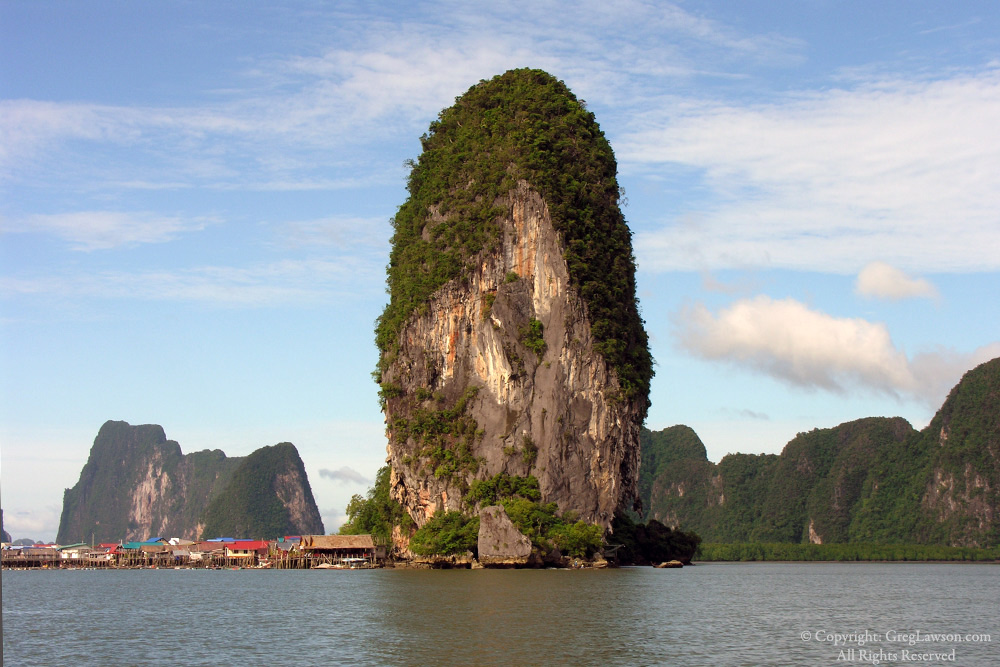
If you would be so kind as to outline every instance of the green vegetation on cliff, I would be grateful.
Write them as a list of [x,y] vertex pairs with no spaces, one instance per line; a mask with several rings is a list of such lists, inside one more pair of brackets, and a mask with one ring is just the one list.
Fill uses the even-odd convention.
[[825,542],[849,541],[850,525],[862,498],[862,486],[878,452],[914,432],[903,419],[870,418],[796,435],[779,455],[729,454],[716,465],[708,461],[703,444],[689,427],[673,427],[657,433],[643,432],[642,466],[650,465],[648,483],[641,488],[647,517],[695,531],[708,542],[738,543],[805,542],[817,536]]
[[655,433],[644,431],[641,437],[640,495],[648,517],[698,532],[708,543],[745,544],[821,542],[825,545],[843,543],[898,546],[915,544],[989,548],[1000,545],[1000,416],[1000,359],[995,359],[967,372],[928,426],[918,433],[902,418],[869,418],[799,434],[777,455],[728,454],[716,465],[708,461],[703,445],[691,429],[680,425]]
[[401,441],[412,437],[419,447],[409,462],[418,462],[424,466],[423,474],[448,479],[457,473],[469,472],[474,473],[478,470],[479,462],[472,454],[472,446],[483,436],[474,419],[465,413],[468,403],[478,394],[478,386],[469,386],[450,408],[441,407],[446,398],[423,389],[415,393],[414,397],[419,403],[409,418],[397,417],[391,422],[391,429]]
[[[302,463],[293,445],[287,444],[264,448],[246,457],[227,458],[221,450],[205,450],[184,455],[176,442],[167,440],[163,428],[157,425],[134,426],[122,421],[108,421],[100,429],[76,486],[66,490],[57,542],[141,540],[156,536],[201,538],[200,525],[212,537],[224,534],[236,537],[272,537],[288,534],[322,532],[322,525]],[[289,523],[284,498],[294,504],[298,523]]]
[[501,505],[516,528],[531,540],[533,547],[546,554],[554,548],[571,557],[580,558],[590,557],[602,548],[602,531],[599,526],[578,520],[577,516],[571,512],[560,514],[555,503],[540,503],[541,495],[538,481],[534,476],[522,477],[501,473],[489,479],[473,481],[466,500],[480,506]]
[[894,543],[902,532],[913,542],[981,546],[1000,546],[1000,357],[970,370],[951,391],[945,402],[927,427],[920,432],[888,449],[865,482],[864,499],[852,528],[852,539]]
[[476,552],[480,521],[479,517],[468,517],[457,511],[441,512],[439,511],[411,537],[409,548],[416,555],[442,555],[459,554],[471,551]]
[[384,466],[377,471],[375,482],[364,497],[358,494],[353,495],[346,509],[348,521],[338,529],[341,535],[370,534],[383,544],[390,544],[393,526],[399,525],[405,530],[409,530],[413,524],[412,520],[400,504],[390,497],[390,467]]
[[436,290],[474,265],[479,254],[497,248],[500,217],[506,212],[496,204],[523,179],[542,195],[561,238],[572,284],[586,304],[597,349],[615,370],[627,396],[646,399],[653,370],[647,339],[635,302],[635,269],[630,232],[618,205],[620,194],[613,152],[590,111],[558,80],[541,70],[517,69],[475,85],[440,115],[421,139],[422,153],[411,165],[407,199],[393,219],[394,232],[387,278],[391,300],[377,322],[376,341],[381,354],[380,369],[396,348],[397,337],[411,314],[422,309]]
[[[204,514],[203,537],[236,536],[264,539],[300,533],[322,533],[323,528],[317,512],[312,525],[300,526],[295,524],[289,511],[282,499],[295,491],[291,488],[285,488],[283,479],[293,473],[300,480],[307,478],[304,467],[296,449],[290,442],[261,448],[248,455],[234,472],[226,488],[211,500]],[[304,492],[309,496],[304,499],[308,507],[316,508],[311,489],[305,487]]]
[[76,485],[65,491],[57,542],[64,543],[83,541],[116,541],[132,535],[139,540],[152,536],[136,533],[144,529],[136,519],[137,511],[132,491],[146,484],[154,496],[145,510],[150,525],[171,527],[179,536],[197,525],[210,498],[224,488],[240,460],[228,458],[219,450],[209,450],[183,455],[177,442],[167,440],[163,428],[157,425],[131,425],[122,421],[108,421],[100,429]]
[[[529,538],[537,550],[547,553],[555,547],[571,557],[590,557],[602,547],[602,532],[599,526],[580,521],[571,513],[560,515],[556,503],[541,504],[538,480],[533,477],[519,477],[501,473],[491,479],[473,481],[465,500],[475,506],[502,505],[514,525]],[[405,534],[412,526],[412,519],[389,494],[390,468],[386,466],[378,471],[375,484],[364,497],[355,494],[347,507],[348,521],[340,529],[341,534],[371,534],[385,541],[390,540],[393,525],[401,525]],[[439,512],[411,536],[409,549],[417,555],[447,555],[477,550],[479,518],[455,511]]]

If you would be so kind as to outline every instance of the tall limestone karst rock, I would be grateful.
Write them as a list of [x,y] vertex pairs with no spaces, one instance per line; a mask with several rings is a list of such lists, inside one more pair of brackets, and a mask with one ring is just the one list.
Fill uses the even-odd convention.
[[607,528],[617,510],[631,506],[638,495],[639,431],[647,410],[652,361],[636,300],[631,235],[620,210],[615,158],[592,113],[561,82],[542,71],[522,69],[479,82],[442,113],[421,140],[423,149],[408,178],[409,197],[395,215],[388,279],[390,301],[377,325],[378,370],[387,428],[392,493],[420,526],[438,509],[476,512],[464,498],[471,481],[496,475],[537,476],[543,500]]
[[289,442],[259,449],[246,457],[227,457],[221,450],[205,450],[184,455],[176,441],[167,440],[163,428],[157,425],[134,425],[110,420],[101,427],[76,486],[65,491],[57,542],[141,540],[151,537],[178,537],[188,539],[226,535],[237,537],[268,538],[290,534],[323,533],[323,525],[298,451]]

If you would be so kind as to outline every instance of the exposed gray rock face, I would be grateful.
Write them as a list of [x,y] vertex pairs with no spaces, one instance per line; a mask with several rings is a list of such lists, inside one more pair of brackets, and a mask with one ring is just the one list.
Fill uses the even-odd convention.
[[[66,490],[57,541],[63,543],[94,540],[98,542],[142,540],[152,537],[202,538],[206,510],[212,503],[239,492],[230,482],[241,477],[239,472],[261,452],[274,448],[263,448],[247,457],[228,457],[220,450],[205,450],[182,455],[179,443],[167,439],[160,425],[131,425],[125,422],[109,421],[101,427],[76,486]],[[271,484],[276,500],[288,514],[291,521],[287,534],[323,532],[322,523],[298,453],[290,444],[278,462],[254,478],[259,482],[262,478]],[[254,502],[238,503],[251,514],[261,509],[255,505],[270,502],[268,494],[256,489]],[[255,535],[234,535],[238,537],[259,537]]]
[[502,506],[489,506],[480,510],[480,526],[478,540],[478,561],[484,566],[511,566],[527,564],[532,550],[531,541],[514,526]]
[[[462,497],[471,480],[488,478],[502,472],[520,476],[534,475],[538,479],[543,502],[556,502],[562,511],[574,510],[586,521],[609,527],[615,511],[631,505],[637,494],[640,426],[645,405],[624,398],[617,375],[595,348],[585,304],[571,285],[560,239],[543,198],[524,181],[495,205],[502,208],[500,243],[494,252],[484,253],[478,268],[438,289],[424,309],[414,314],[402,330],[398,352],[381,377],[401,390],[387,399],[385,408],[393,495],[422,526],[437,509],[463,510]],[[470,417],[475,423],[457,426],[455,412]]]

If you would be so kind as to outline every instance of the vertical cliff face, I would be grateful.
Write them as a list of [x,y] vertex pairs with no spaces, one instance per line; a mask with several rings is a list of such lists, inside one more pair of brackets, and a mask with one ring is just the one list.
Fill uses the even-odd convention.
[[[219,450],[208,450],[183,455],[177,442],[167,440],[162,427],[155,425],[132,426],[124,422],[109,421],[102,426],[77,484],[65,492],[63,509],[57,538],[58,542],[140,540],[155,536],[195,539],[202,537],[208,518],[225,519],[233,515],[285,519],[283,524],[242,521],[238,526],[252,531],[238,536],[268,537],[303,532],[323,532],[322,526],[301,460],[291,444],[262,449],[247,457],[227,457]],[[276,528],[274,535],[258,531]],[[277,450],[277,456],[259,452]],[[239,512],[229,511],[231,506],[239,506]],[[223,522],[220,528],[231,527]]]
[[3,524],[3,511],[4,510],[0,509],[0,542],[7,543],[12,542],[12,538],[10,534],[4,529]]
[[[380,323],[381,375],[393,493],[420,526],[438,509],[476,511],[463,500],[471,481],[503,474],[538,477],[542,499],[607,528],[616,510],[631,505],[637,494],[640,427],[645,415],[651,364],[634,294],[634,268],[628,231],[618,207],[613,157],[593,119],[560,83],[538,71],[520,70],[474,87],[453,111],[444,111],[410,180],[411,198],[395,218],[396,233],[389,273],[391,301]],[[597,177],[589,186],[577,172],[551,173],[531,164],[550,160],[555,166],[574,161],[574,154]],[[526,148],[510,138],[519,132],[530,145]],[[485,173],[495,161],[502,167],[499,173]],[[485,152],[491,165],[474,164]],[[590,199],[582,193],[588,189],[601,194]]]
[[294,446],[290,443],[281,443],[273,446],[260,448],[241,460],[224,489],[212,497],[204,513],[200,533],[203,537],[227,535],[266,539],[283,535],[323,533],[323,525],[306,477],[304,466]]
[[988,546],[1000,543],[1000,357],[970,370],[952,390],[933,420],[922,432],[919,448],[927,452],[932,462],[926,475],[920,507],[929,520],[928,534],[933,539],[963,546]]

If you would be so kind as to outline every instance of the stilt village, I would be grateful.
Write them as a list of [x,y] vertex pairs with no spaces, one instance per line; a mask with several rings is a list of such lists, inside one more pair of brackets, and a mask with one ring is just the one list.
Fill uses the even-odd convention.
[[386,559],[386,547],[376,544],[371,535],[307,535],[282,537],[274,540],[248,540],[221,538],[199,541],[157,537],[140,542],[126,542],[89,545],[82,543],[66,545],[40,544],[22,546],[2,545],[2,568],[7,569],[45,569],[66,568],[111,569],[155,569],[160,568],[257,569],[365,569],[383,567]]

